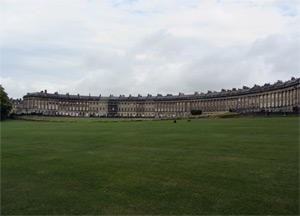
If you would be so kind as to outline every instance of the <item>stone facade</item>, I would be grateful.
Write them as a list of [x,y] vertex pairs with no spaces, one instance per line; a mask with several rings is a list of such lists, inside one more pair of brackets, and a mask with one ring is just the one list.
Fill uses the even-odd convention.
[[259,112],[263,110],[273,112],[290,112],[298,110],[300,94],[300,78],[294,78],[285,82],[279,81],[273,84],[266,84],[263,86],[256,85],[251,88],[245,86],[241,89],[223,90],[216,92],[209,91],[206,93],[200,93],[196,92],[191,95],[187,95],[180,93],[177,95],[169,95],[163,96],[159,94],[155,96],[150,95],[144,96],[139,95],[136,97],[130,95],[126,98],[123,94],[118,97],[111,95],[109,97],[95,96],[87,96],[63,94],[55,93],[51,94],[46,91],[34,93],[29,93],[23,97],[23,105],[22,112],[26,114],[37,113],[45,115],[80,116],[88,116],[135,117],[164,117],[189,116],[192,110],[199,109],[208,114],[212,113],[237,112]]
[[23,109],[23,101],[20,97],[20,99],[16,99],[10,98],[10,103],[12,104],[12,108],[10,112],[12,113],[16,113],[21,114],[19,113],[23,113],[27,112]]

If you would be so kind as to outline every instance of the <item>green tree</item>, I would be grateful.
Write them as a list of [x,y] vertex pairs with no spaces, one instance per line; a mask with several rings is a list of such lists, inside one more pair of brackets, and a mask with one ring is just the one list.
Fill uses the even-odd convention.
[[6,92],[5,93],[4,89],[0,84],[1,94],[0,106],[1,108],[1,116],[0,121],[1,121],[9,116],[9,114],[12,108],[12,104],[10,102]]
[[202,110],[191,110],[191,114],[194,115],[201,115],[202,114]]

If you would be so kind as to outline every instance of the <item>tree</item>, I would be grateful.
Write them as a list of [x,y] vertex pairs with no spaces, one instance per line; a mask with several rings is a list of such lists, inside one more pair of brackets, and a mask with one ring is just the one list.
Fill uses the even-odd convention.
[[191,114],[194,115],[201,115],[202,114],[202,110],[191,110]]
[[1,116],[0,121],[2,121],[2,120],[7,118],[8,117],[10,112],[12,108],[12,104],[10,102],[6,92],[5,92],[3,87],[0,84],[1,96],[0,94],[1,98],[0,102],[1,112]]

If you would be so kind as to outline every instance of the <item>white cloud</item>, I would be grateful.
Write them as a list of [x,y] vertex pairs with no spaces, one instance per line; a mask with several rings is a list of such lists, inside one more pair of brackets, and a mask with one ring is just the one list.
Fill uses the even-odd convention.
[[8,93],[8,97],[11,98],[20,98],[28,92],[38,92],[47,88],[48,92],[54,92],[58,90],[60,90],[66,93],[71,83],[61,82],[62,83],[57,83],[37,80],[33,80],[29,81],[29,80],[25,81],[25,83],[23,79],[16,79],[9,77],[0,77],[0,81],[2,86],[4,87],[6,92]]
[[28,92],[44,90],[86,94],[90,93],[96,95],[122,94],[171,93],[216,90],[273,81],[280,79],[288,79],[292,76],[299,76],[299,1],[265,0],[237,1],[183,0],[98,1],[76,0],[2,0],[0,4],[1,24],[1,83],[13,97],[20,97]]

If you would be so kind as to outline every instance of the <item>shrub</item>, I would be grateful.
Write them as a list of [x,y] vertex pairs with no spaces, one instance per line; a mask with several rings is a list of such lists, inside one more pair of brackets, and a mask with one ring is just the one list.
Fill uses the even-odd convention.
[[16,115],[16,113],[10,113],[9,117],[10,119],[14,119]]
[[191,114],[194,115],[201,115],[202,114],[202,110],[191,110]]

